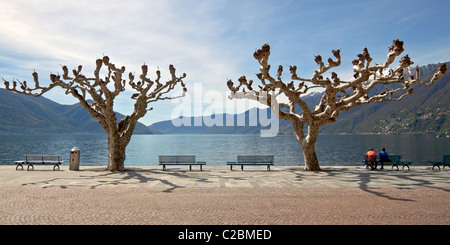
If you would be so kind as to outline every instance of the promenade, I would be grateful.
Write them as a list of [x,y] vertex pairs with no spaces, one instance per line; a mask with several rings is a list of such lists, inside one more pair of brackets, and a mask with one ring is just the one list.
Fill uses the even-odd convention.
[[324,171],[316,172],[303,171],[299,166],[273,166],[270,171],[266,171],[264,166],[252,167],[245,167],[244,171],[236,170],[230,171],[228,166],[205,166],[201,172],[194,166],[191,172],[188,166],[170,167],[164,172],[160,166],[144,167],[129,167],[123,172],[108,172],[97,166],[80,166],[80,171],[70,171],[67,166],[62,166],[60,171],[52,171],[52,166],[36,165],[34,171],[16,171],[13,165],[0,166],[0,224],[139,224],[162,225],[273,225],[348,224],[352,225],[365,224],[421,224],[425,225],[438,224],[450,225],[450,170],[432,171],[430,166],[412,166],[410,171],[394,171],[389,167],[384,170],[370,171],[361,166],[330,167],[326,166],[322,167]]

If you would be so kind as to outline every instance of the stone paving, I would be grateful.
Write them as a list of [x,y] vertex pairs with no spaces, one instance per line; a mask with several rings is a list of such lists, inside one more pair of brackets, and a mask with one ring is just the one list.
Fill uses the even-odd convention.
[[81,171],[69,171],[67,166],[62,166],[61,171],[52,171],[50,166],[36,165],[34,171],[16,171],[13,166],[0,166],[0,224],[140,224],[163,225],[230,225],[329,224],[450,224],[450,170],[432,171],[430,167],[420,166],[412,166],[411,171],[398,171],[387,169],[380,171],[369,171],[359,166],[333,167],[323,167],[324,171],[318,172],[303,171],[300,167],[273,167],[269,172],[263,167],[246,167],[244,171],[236,170],[230,171],[228,167],[204,167],[203,172],[196,169],[189,171],[188,166],[178,167],[169,167],[167,172],[158,167],[130,167],[124,172],[108,172],[99,167],[91,167],[81,166]]

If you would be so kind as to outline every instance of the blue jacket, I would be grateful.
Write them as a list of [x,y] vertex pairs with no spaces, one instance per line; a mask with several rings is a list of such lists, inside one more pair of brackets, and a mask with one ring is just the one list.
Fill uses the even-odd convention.
[[383,162],[389,161],[388,154],[387,152],[383,151],[381,151],[378,156],[380,161],[384,161]]

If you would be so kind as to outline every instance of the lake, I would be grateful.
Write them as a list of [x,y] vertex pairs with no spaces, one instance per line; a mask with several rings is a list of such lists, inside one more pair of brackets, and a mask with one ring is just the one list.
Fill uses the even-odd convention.
[[[198,161],[206,161],[208,166],[225,166],[227,161],[235,161],[237,155],[254,154],[275,155],[275,165],[293,166],[298,165],[304,166],[303,158],[300,146],[293,135],[281,135],[274,137],[263,138],[258,135],[134,135],[127,149],[125,166],[158,166],[158,155],[196,155]],[[414,165],[428,165],[427,160],[442,160],[442,155],[450,153],[450,138],[438,138],[428,135],[320,135],[316,147],[319,162],[322,166],[345,165],[362,165],[363,156],[370,147],[374,147],[378,153],[382,147],[386,147],[388,154],[400,154],[404,160],[412,161]],[[76,146],[81,150],[80,166],[95,165],[107,166],[106,135],[62,135],[28,136],[16,135],[12,136],[0,135],[0,164],[14,164],[14,161],[23,159],[23,154],[60,154],[65,161],[63,165],[68,165],[70,149]]]

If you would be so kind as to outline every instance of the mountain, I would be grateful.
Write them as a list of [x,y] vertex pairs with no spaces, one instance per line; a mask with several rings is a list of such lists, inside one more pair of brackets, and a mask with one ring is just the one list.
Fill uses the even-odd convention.
[[[393,133],[450,133],[450,72],[448,72],[430,87],[418,85],[414,87],[414,95],[405,97],[401,102],[387,102],[375,103],[361,106],[349,111],[341,112],[336,122],[322,127],[320,132],[326,134],[354,133],[358,134],[375,133],[380,133],[384,134]],[[234,116],[235,120],[240,117],[245,116],[245,126],[215,126],[209,127],[204,124],[200,126],[184,126],[177,127],[173,125],[171,120],[156,123],[149,126],[150,129],[159,131],[163,133],[181,134],[185,133],[190,134],[200,133],[205,134],[238,134],[249,133],[254,134],[259,133],[262,128],[259,124],[256,126],[249,126],[248,119],[249,114],[257,112],[260,113],[262,109],[253,108],[238,116]],[[421,67],[421,79],[428,82],[438,67],[438,63]],[[319,102],[323,93],[314,93],[303,97],[302,98],[311,108]],[[286,120],[280,119],[279,124],[279,130],[281,134],[293,134],[292,124]],[[193,125],[196,120],[199,121],[198,117],[196,118],[184,118]],[[212,116],[222,118],[224,118],[223,125],[225,125],[226,114]],[[450,63],[447,63],[447,67],[450,67]],[[210,116],[205,118],[210,120]]]
[[[66,133],[89,134],[102,134],[104,132],[97,120],[90,115],[79,103],[72,105],[62,105],[44,97],[35,97],[14,93],[0,88],[0,134],[53,134]],[[144,125],[138,122],[135,129],[135,133],[148,134],[155,133]],[[116,112],[118,119],[124,118],[124,115]]]

